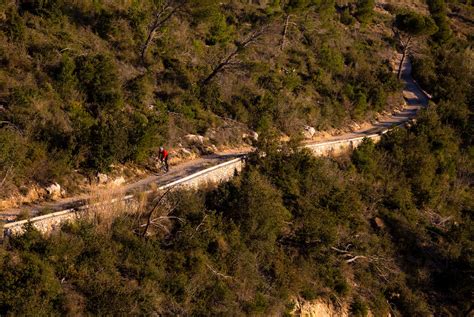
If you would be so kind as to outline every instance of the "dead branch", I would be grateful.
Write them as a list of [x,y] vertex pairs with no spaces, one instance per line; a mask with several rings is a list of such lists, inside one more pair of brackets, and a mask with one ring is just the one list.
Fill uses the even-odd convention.
[[202,220],[200,224],[196,227],[194,232],[192,233],[191,238],[193,238],[195,234],[199,231],[200,227],[204,225],[205,221],[208,216],[209,215],[205,215]]
[[145,64],[145,59],[146,53],[156,34],[159,29],[174,15],[185,5],[186,1],[180,1],[166,0],[157,10],[154,14],[155,18],[151,26],[146,40],[143,46],[141,53],[141,59],[143,64]]
[[199,228],[203,225],[207,217],[207,215],[205,215],[202,220],[200,224],[195,228],[195,231],[198,232]]
[[231,52],[221,59],[213,69],[209,75],[201,82],[201,86],[205,86],[217,75],[223,71],[230,66],[236,63],[235,59],[248,47],[252,44],[256,42],[265,32],[268,26],[264,26],[251,33],[246,39],[241,42],[236,43],[236,47]]
[[344,250],[336,248],[336,247],[331,246],[331,250],[332,249],[340,253],[348,253],[348,249],[353,245],[351,244],[347,244]]
[[[167,220],[176,219],[181,223],[185,223],[185,220],[182,218],[175,216],[162,216],[155,218],[150,221],[150,224],[153,225],[160,224],[162,221]],[[144,227],[148,224],[145,223],[145,224],[140,225],[140,227]]]
[[149,227],[150,226],[153,214],[158,207],[162,201],[171,190],[174,187],[170,187],[163,193],[157,201],[156,203],[150,211],[147,217],[147,222],[145,226],[145,228],[141,236],[142,236],[143,239],[146,235]]
[[286,40],[286,37],[288,29],[289,22],[291,15],[289,14],[287,14],[283,31],[282,36],[281,44],[280,48],[283,52],[285,44]]
[[160,223],[152,223],[153,226],[162,228],[166,233],[167,234],[171,233],[170,232],[168,228],[164,225]]
[[6,180],[8,176],[8,175],[13,167],[13,163],[7,170],[1,182],[0,183],[0,188],[2,187]]
[[367,257],[362,255],[358,255],[356,256],[355,256],[350,259],[346,260],[346,263],[351,263],[356,261],[357,260],[362,258],[363,259],[367,259]]
[[0,127],[4,125],[9,127],[13,128],[13,130],[17,131],[19,134],[23,136],[24,135],[22,131],[18,126],[13,123],[9,121],[0,121]]
[[231,279],[234,277],[229,276],[219,272],[210,266],[211,265],[206,264],[207,268],[214,274],[219,277],[221,277],[225,279]]
[[346,258],[345,262],[349,264],[350,263],[354,262],[360,259],[365,259],[369,261],[369,262],[373,262],[381,259],[379,257],[363,255],[357,255],[350,252],[347,250],[353,245],[351,244],[347,244],[344,250],[331,246],[331,249],[339,253],[340,253],[343,258]]

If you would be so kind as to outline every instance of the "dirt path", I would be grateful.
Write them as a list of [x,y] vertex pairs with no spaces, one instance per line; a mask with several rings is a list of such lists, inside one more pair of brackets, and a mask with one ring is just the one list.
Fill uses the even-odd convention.
[[27,205],[17,208],[0,211],[0,221],[8,222],[16,219],[20,212],[27,212],[31,217],[45,211],[49,212],[58,211],[81,206],[87,203],[102,191],[107,191],[109,195],[120,194],[129,194],[146,190],[152,184],[159,186],[167,184],[191,174],[195,173],[206,168],[225,162],[248,153],[248,151],[237,151],[233,152],[229,152],[214,154],[201,157],[193,160],[187,161],[175,166],[171,166],[169,173],[158,175],[150,175],[135,182],[117,187],[98,187],[96,192],[86,193],[67,198],[63,198],[56,201],[48,201],[35,204]]
[[325,137],[319,140],[304,142],[307,144],[314,144],[342,140],[347,140],[381,132],[391,127],[402,124],[414,118],[418,110],[427,106],[429,102],[429,98],[425,92],[424,93],[411,76],[412,66],[409,60],[407,59],[404,64],[402,70],[402,80],[404,84],[403,95],[407,105],[400,111],[393,112],[392,114],[381,118],[375,123],[367,127],[354,131],[355,132],[344,133],[340,135]]
[[[402,111],[396,112],[383,118],[376,123],[368,127],[356,131],[335,136],[326,137],[316,141],[307,142],[306,144],[316,144],[340,140],[347,140],[381,132],[388,128],[402,124],[415,116],[418,110],[428,105],[429,100],[425,93],[421,90],[411,76],[411,63],[407,60],[403,68],[402,75],[402,79],[405,84],[403,95],[406,101],[407,105]],[[209,167],[232,159],[243,155],[248,152],[236,151],[205,156],[194,160],[188,161],[172,167],[169,173],[158,176],[152,175],[135,182],[120,187],[113,190],[127,194],[140,191],[147,188],[152,184],[163,185],[171,182]],[[25,212],[29,212],[30,216],[36,215],[42,211],[46,210],[50,211],[58,211],[86,204],[94,195],[94,193],[90,193],[62,199],[54,202],[46,202],[3,211],[0,211],[0,221],[13,221],[21,211]]]

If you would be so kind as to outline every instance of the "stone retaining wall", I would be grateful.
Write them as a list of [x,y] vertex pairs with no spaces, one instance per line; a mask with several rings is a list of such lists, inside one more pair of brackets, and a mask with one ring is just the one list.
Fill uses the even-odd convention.
[[[236,173],[241,171],[245,163],[245,158],[243,156],[206,169],[164,185],[157,189],[162,190],[172,187],[198,188],[198,187],[208,183],[219,183],[231,179]],[[86,205],[81,207],[65,210],[25,220],[14,222],[4,225],[3,236],[17,235],[23,233],[25,229],[25,226],[28,222],[42,233],[49,233],[60,227],[65,222],[77,219],[86,210],[95,205]],[[364,138],[368,138],[376,142],[380,140],[382,134],[386,133],[387,129],[379,134],[374,134],[350,139],[333,141],[323,143],[307,145],[305,147],[311,150],[317,156],[325,156],[338,155],[352,150],[361,144]],[[133,208],[134,195],[128,195],[119,199],[116,198],[104,204],[118,203],[118,200],[128,203],[130,208]],[[147,191],[146,194],[152,193]]]
[[[63,223],[75,220],[79,217],[84,214],[84,211],[100,204],[112,204],[122,202],[128,204],[129,207],[133,208],[133,203],[135,196],[131,194],[119,199],[115,198],[108,202],[104,202],[91,205],[87,205],[76,208],[69,209],[25,220],[9,223],[4,226],[3,232],[4,236],[8,236],[22,234],[25,229],[25,225],[29,223],[38,230],[43,233],[49,233],[60,227]],[[164,185],[157,189],[162,190],[172,187],[177,188],[197,188],[205,184],[212,183],[219,183],[231,179],[236,173],[241,171],[245,163],[245,156],[237,158],[206,169]],[[152,193],[147,191],[146,194]]]
[[323,143],[306,145],[305,147],[311,150],[315,156],[328,156],[339,155],[351,151],[357,147],[362,143],[363,139],[367,138],[372,140],[377,143],[380,139],[382,134],[387,133],[384,131],[380,134],[374,134],[366,136],[349,139],[326,142]]

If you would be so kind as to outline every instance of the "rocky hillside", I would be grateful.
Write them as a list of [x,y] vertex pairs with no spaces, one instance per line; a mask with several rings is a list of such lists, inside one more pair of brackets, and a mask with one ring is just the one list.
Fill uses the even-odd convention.
[[75,171],[84,174],[110,170],[112,164],[132,162],[144,164],[160,144],[178,148],[186,134],[204,135],[212,140],[207,146],[232,146],[242,142],[241,136],[250,130],[262,133],[273,131],[288,135],[298,135],[306,125],[321,130],[344,127],[354,121],[370,119],[376,113],[400,104],[399,85],[388,62],[397,46],[390,28],[393,21],[390,15],[373,12],[373,2],[291,1],[287,3],[201,0],[193,3],[178,0],[156,1],[72,1],[8,0],[0,3],[0,143],[0,179],[4,178],[2,196],[18,193],[20,186],[36,183],[45,186],[53,182],[68,184]]
[[[193,143],[202,148],[240,143],[244,133],[259,132],[258,151],[249,157],[246,168],[230,182],[193,191],[167,192],[147,202],[144,198],[137,213],[124,206],[90,214],[46,237],[30,226],[24,235],[6,240],[0,250],[0,315],[79,315],[284,316],[307,312],[347,314],[358,316],[471,316],[474,279],[474,184],[474,89],[471,1],[394,1],[375,7],[374,1],[293,0],[289,1],[186,1],[89,1],[9,0],[0,2],[0,124],[0,195],[8,195],[27,183],[45,183],[72,175],[97,174],[121,163],[144,164],[159,144],[188,147]],[[433,96],[431,104],[409,126],[386,133],[377,145],[367,140],[350,155],[337,158],[316,158],[293,142],[282,142],[282,134],[296,137],[305,125],[319,129],[342,127],[354,120],[364,120],[398,102],[399,82],[388,60],[394,50],[413,61],[413,72],[419,84]],[[237,132],[224,133],[231,121]]]

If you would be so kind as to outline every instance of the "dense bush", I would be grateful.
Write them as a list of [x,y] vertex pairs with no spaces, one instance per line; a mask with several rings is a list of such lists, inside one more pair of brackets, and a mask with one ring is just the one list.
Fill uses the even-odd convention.
[[[32,0],[7,1],[0,4],[0,16],[5,17],[0,29],[0,60],[3,68],[0,77],[0,121],[10,122],[27,144],[55,154],[48,158],[49,164],[63,167],[60,173],[66,173],[74,168],[107,170],[111,163],[142,160],[162,142],[175,143],[176,139],[166,139],[170,128],[172,136],[187,133],[202,133],[217,123],[213,114],[238,120],[256,130],[275,128],[287,134],[298,134],[306,123],[321,129],[343,126],[350,119],[364,120],[371,117],[376,112],[392,106],[386,104],[387,97],[399,93],[391,72],[374,54],[383,54],[390,44],[364,30],[356,34],[344,28],[335,14],[335,0],[274,2],[262,6],[234,1],[222,4],[214,0],[200,0],[192,6],[184,1],[170,1],[170,7],[164,7],[165,1],[137,1],[118,3],[88,0],[76,2]],[[166,127],[168,111],[179,112],[185,119],[180,126]],[[204,86],[203,80],[234,51],[238,53]],[[371,14],[372,1],[358,3],[358,18]],[[17,173],[28,174],[28,170],[43,163],[30,161],[17,168]],[[264,32],[243,49],[242,43],[262,27]],[[288,20],[284,46],[281,33]],[[157,24],[156,31],[150,35],[150,26]],[[55,178],[46,172],[44,176],[48,179]],[[1,165],[0,174],[6,172]],[[143,51],[149,37],[147,50]],[[346,82],[353,88],[346,89]]]
[[351,314],[364,316],[369,310],[375,315],[384,315],[390,311],[405,315],[425,315],[446,312],[456,315],[469,311],[470,283],[464,278],[473,267],[472,244],[472,189],[469,178],[472,173],[472,165],[459,164],[473,159],[454,130],[442,123],[443,105],[424,111],[416,124],[406,130],[399,129],[387,134],[378,145],[366,140],[349,158],[336,160],[314,158],[310,152],[272,146],[275,140],[267,140],[266,156],[256,155],[250,158],[248,167],[233,180],[214,189],[173,193],[168,199],[176,203],[171,218],[155,228],[147,238],[140,237],[145,219],[137,221],[136,214],[117,217],[109,231],[85,221],[63,227],[62,231],[46,239],[31,228],[21,237],[11,238],[1,253],[0,313],[32,314],[142,314],[225,315],[232,314],[263,315],[284,313],[295,295],[310,300],[321,297],[340,302],[350,302]]
[[[312,124],[320,128],[342,125],[349,118],[367,118],[371,112],[383,110],[389,93],[401,89],[386,61],[374,61],[377,48],[388,44],[379,39],[366,39],[367,34],[349,35],[333,17],[335,1],[291,1],[283,9],[276,0],[269,11],[236,1],[220,6],[208,21],[202,11],[185,8],[169,20],[142,61],[140,52],[156,3],[147,1],[117,4],[93,1],[71,2],[25,0],[16,5],[0,3],[7,22],[1,26],[0,121],[0,181],[7,175],[11,184],[48,181],[71,168],[107,169],[111,163],[142,160],[167,135],[167,109],[181,113],[193,129],[203,132],[212,124],[210,113],[233,117],[261,131],[257,153],[251,156],[245,170],[231,181],[211,189],[170,193],[171,216],[142,238],[144,219],[134,214],[121,213],[107,230],[91,221],[79,221],[46,238],[30,227],[23,236],[10,238],[0,250],[0,315],[282,315],[289,312],[292,297],[310,300],[322,297],[337,303],[348,303],[352,314],[395,315],[468,315],[471,309],[474,231],[472,212],[474,206],[472,185],[473,81],[468,40],[455,43],[435,38],[428,50],[414,56],[414,73],[436,103],[420,113],[416,123],[387,133],[377,145],[367,139],[351,156],[334,159],[315,158],[292,142],[283,145],[279,141],[280,131],[298,133],[298,125]],[[275,32],[250,49],[241,51],[239,59],[203,87],[201,83],[214,64],[239,45],[249,29],[269,21],[281,21],[289,15],[291,25],[286,48],[272,42]],[[115,26],[121,18],[131,27],[123,29],[135,50],[118,52]],[[420,19],[400,15],[402,24],[418,29]],[[430,3],[432,14],[439,11]]]

